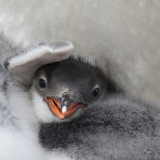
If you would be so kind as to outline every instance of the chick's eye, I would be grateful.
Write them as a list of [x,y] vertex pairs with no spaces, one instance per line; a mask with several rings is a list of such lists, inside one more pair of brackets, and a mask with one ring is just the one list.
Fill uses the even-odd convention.
[[44,79],[40,78],[38,83],[40,88],[42,89],[46,88],[47,83],[46,82]]
[[93,88],[92,95],[93,97],[97,97],[99,93],[99,88],[95,88],[94,90]]

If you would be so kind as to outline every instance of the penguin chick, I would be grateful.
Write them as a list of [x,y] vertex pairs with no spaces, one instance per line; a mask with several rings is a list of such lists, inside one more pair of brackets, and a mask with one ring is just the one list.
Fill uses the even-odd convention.
[[40,122],[44,123],[55,122],[69,121],[74,118],[80,115],[87,106],[93,102],[98,100],[100,97],[104,96],[106,91],[109,90],[108,83],[109,83],[107,79],[103,74],[100,69],[82,61],[81,59],[75,60],[71,58],[66,60],[59,62],[46,65],[39,68],[35,75],[33,83],[31,90],[32,103],[34,108],[35,113]]
[[[82,104],[75,112],[68,117],[66,116],[64,120],[61,120],[62,123],[56,122],[55,117],[58,117],[50,105],[43,102],[44,104],[40,106],[35,103],[35,106],[39,106],[39,108],[35,107],[37,117],[41,120],[41,124],[39,136],[40,142],[44,148],[51,151],[56,150],[60,152],[68,154],[71,158],[83,160],[112,160],[135,159],[141,159],[145,160],[152,159],[159,159],[160,155],[160,110],[154,108],[144,103],[132,99],[121,94],[108,94],[107,89],[107,80],[99,69],[81,61],[78,61],[71,59],[48,65],[41,68],[37,71],[33,84],[35,95],[33,93],[35,100],[42,104],[38,99],[44,99],[41,97],[54,97],[52,100],[62,113],[63,99],[66,99],[69,104],[73,101]],[[40,82],[42,78],[45,81],[42,86]],[[84,112],[79,114],[80,110],[84,109],[86,105]],[[73,116],[77,113],[80,116]],[[54,99],[59,99],[59,102],[58,102]],[[37,94],[39,98],[35,98]],[[47,109],[47,112],[43,109]]]

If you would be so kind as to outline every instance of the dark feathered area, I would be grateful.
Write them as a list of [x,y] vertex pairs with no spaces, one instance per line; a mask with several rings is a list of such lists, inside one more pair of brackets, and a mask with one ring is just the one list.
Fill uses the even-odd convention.
[[72,158],[79,159],[91,160],[112,159],[122,160],[127,159],[144,159],[142,160],[155,159],[153,160],[159,159],[160,155],[160,111],[156,109],[152,106],[152,108],[145,104],[136,100],[133,100],[124,96],[116,95],[112,95],[99,100],[93,104],[88,106],[83,114],[77,118],[69,122],[59,123],[42,124],[39,135],[41,144],[46,148],[50,150],[60,150],[65,152],[69,154]]

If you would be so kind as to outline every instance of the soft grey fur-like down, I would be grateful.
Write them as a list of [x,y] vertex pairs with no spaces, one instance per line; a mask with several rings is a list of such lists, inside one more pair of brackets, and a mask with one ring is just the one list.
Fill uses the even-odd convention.
[[[43,154],[43,149],[39,146],[37,136],[38,124],[33,114],[33,112],[27,98],[27,93],[20,90],[22,89],[15,87],[14,87],[3,67],[1,65],[0,76],[1,77],[0,84],[0,143],[0,159],[3,160],[8,160],[12,159],[21,160],[21,159],[28,160],[36,159],[38,160],[42,160],[44,159]],[[25,107],[27,106],[28,108]]]
[[70,122],[66,123],[59,123],[45,124],[41,126],[40,138],[42,145],[50,150],[56,150],[65,152],[76,159],[87,160],[105,160],[103,159],[112,160],[125,160],[123,159],[132,160],[134,159],[139,160],[141,159],[146,160],[151,159],[158,160],[160,156],[160,111],[147,106],[146,104],[138,102],[129,98],[122,96],[113,95],[108,97],[107,96],[105,100],[101,100],[94,104],[88,107],[84,114],[78,118]]
[[[33,111],[29,96],[28,87],[25,86],[27,85],[22,83],[26,81],[20,82],[21,78],[28,77],[29,73],[32,76],[30,69],[26,73],[22,71],[21,73],[14,75],[15,72],[18,73],[17,71],[25,70],[28,68],[24,64],[26,63],[27,59],[32,62],[35,66],[31,68],[34,74],[33,68],[37,67],[39,60],[43,60],[44,64],[48,60],[42,57],[45,55],[49,55],[46,57],[52,57],[48,61],[62,60],[68,57],[67,52],[68,52],[66,48],[65,44],[69,44],[64,42],[47,45],[42,45],[31,49],[27,52],[23,52],[22,54],[17,54],[17,56],[10,58],[6,60],[7,63],[3,63],[4,57],[1,59],[0,72],[0,143],[0,160],[12,160],[10,159],[18,160],[47,160],[54,159],[61,160],[68,158],[62,154],[62,157],[56,156],[59,154],[55,152],[49,154],[40,146],[38,138],[39,127],[39,123],[36,118]],[[16,68],[16,65],[12,62],[14,61],[18,62],[21,57],[25,56],[25,55],[29,56],[22,61],[21,62],[21,67]],[[5,52],[5,46],[1,46],[0,52]],[[35,63],[34,62],[36,52],[38,56]],[[29,55],[30,51],[35,52],[35,54]],[[18,80],[14,77],[19,77]],[[65,49],[65,53],[60,53],[64,51]]]
[[[51,122],[44,122],[48,117],[41,113],[44,118],[41,121],[41,126],[39,135],[42,146],[51,152],[57,151],[68,154],[71,158],[83,160],[125,160],[141,159],[145,160],[152,159],[158,160],[160,156],[160,111],[157,107],[148,105],[143,102],[138,101],[123,95],[121,92],[119,94],[112,90],[108,91],[109,87],[107,85],[108,79],[104,77],[102,72],[96,68],[79,60],[68,59],[61,62],[59,62],[42,67],[36,75],[35,82],[33,83],[37,84],[38,78],[42,75],[39,73],[45,73],[45,78],[48,83],[44,90],[40,90],[34,85],[32,86],[41,97],[48,95],[54,97],[55,93],[59,93],[62,88],[68,88],[75,94],[74,98],[76,102],[82,102],[86,105],[84,113],[79,114],[79,117],[68,122],[67,119],[60,122],[53,121]],[[99,88],[99,96],[90,96],[95,85]]]

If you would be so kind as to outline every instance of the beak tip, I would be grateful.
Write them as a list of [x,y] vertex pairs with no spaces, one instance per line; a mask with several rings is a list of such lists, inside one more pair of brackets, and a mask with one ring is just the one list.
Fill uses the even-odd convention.
[[66,116],[64,115],[59,114],[57,117],[62,120],[66,118]]

